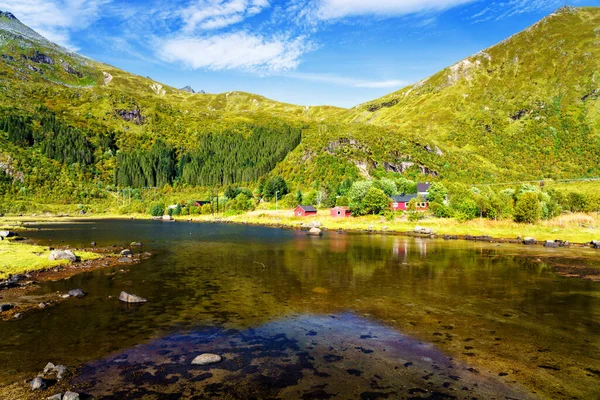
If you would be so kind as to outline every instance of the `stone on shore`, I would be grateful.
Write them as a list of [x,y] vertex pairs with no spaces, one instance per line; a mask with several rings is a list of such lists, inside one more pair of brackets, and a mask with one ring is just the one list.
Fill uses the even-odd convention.
[[73,289],[68,292],[68,295],[71,297],[75,297],[79,298],[87,296],[86,295],[86,294],[83,290],[79,289]]
[[321,230],[321,229],[314,227],[309,230],[308,235],[315,236],[322,236],[323,234]]
[[135,247],[140,247],[144,245],[140,242],[132,242],[130,245],[130,246]]
[[0,231],[0,237],[4,238],[15,237],[19,235],[14,232],[10,231],[8,231],[2,230],[4,231]]
[[535,238],[529,237],[525,237],[523,240],[523,244],[528,245],[535,245],[537,242]]
[[143,303],[147,302],[147,299],[140,297],[136,295],[129,294],[123,291],[122,291],[119,296],[119,300],[126,303]]
[[132,251],[128,249],[125,249],[120,252],[120,254],[123,256],[131,256],[133,255]]
[[556,248],[560,247],[559,243],[558,243],[554,241],[548,240],[544,243],[544,247],[555,248]]
[[14,308],[14,305],[12,304],[1,304],[0,307],[0,312],[5,312],[10,310]]
[[47,388],[47,384],[46,384],[45,380],[39,377],[35,377],[30,383],[32,390],[36,391],[37,390],[43,390]]
[[63,260],[67,260],[73,262],[77,261],[77,257],[72,251],[68,250],[53,250],[48,257],[49,261]]
[[206,353],[198,356],[192,361],[192,365],[198,365],[202,366],[217,363],[221,361],[222,357],[218,355],[214,354]]
[[131,263],[134,261],[131,258],[127,257],[122,257],[118,259],[118,262],[121,263]]
[[48,397],[47,396],[47,400],[62,400],[62,393],[59,393],[52,396]]
[[163,215],[162,220],[167,221],[171,221],[173,220],[172,216],[168,215]]

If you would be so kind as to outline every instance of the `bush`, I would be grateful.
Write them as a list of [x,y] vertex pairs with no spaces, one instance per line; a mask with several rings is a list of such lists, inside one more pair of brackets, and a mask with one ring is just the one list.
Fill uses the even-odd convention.
[[364,214],[380,214],[384,211],[389,209],[389,205],[390,201],[388,196],[384,192],[383,190],[372,187],[368,191],[362,202],[362,209]]
[[451,209],[449,207],[442,203],[435,202],[431,202],[429,206],[432,213],[435,217],[440,218],[451,218],[453,214]]
[[526,192],[519,195],[518,199],[515,205],[513,217],[515,222],[526,223],[534,223],[538,221],[541,217],[542,213],[542,207],[539,198],[538,194],[534,192]]
[[160,204],[154,204],[150,209],[150,215],[156,217],[163,216],[164,214],[164,209],[165,209],[164,205]]
[[297,200],[298,197],[291,193],[287,193],[280,201],[281,208],[288,209],[292,209],[296,207],[296,206],[300,204]]

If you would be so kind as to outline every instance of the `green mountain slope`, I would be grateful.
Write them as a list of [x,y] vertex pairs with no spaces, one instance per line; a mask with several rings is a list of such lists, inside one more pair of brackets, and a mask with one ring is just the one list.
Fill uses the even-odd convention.
[[199,94],[166,86],[147,77],[141,77],[72,53],[50,42],[19,22],[11,13],[0,13],[0,195],[82,202],[105,196],[106,185],[123,187],[186,186],[209,186],[255,181],[266,175],[281,175],[295,187],[328,186],[333,190],[344,181],[381,173],[402,173],[416,179],[439,179],[466,182],[501,182],[509,180],[598,176],[600,155],[600,8],[564,8],[530,28],[419,83],[350,110],[333,107],[304,107],[278,102],[248,93]]
[[496,45],[443,70],[429,78],[377,100],[358,106],[351,110],[348,121],[389,127],[399,136],[425,141],[440,148],[445,155],[432,167],[445,176],[455,176],[462,180],[472,177],[477,181],[494,181],[505,179],[529,178],[534,179],[568,177],[598,176],[600,155],[600,8],[562,8],[526,30]]

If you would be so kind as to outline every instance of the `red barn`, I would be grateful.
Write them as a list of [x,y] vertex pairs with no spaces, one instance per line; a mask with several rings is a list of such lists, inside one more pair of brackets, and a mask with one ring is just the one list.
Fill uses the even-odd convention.
[[315,216],[317,215],[317,211],[315,207],[312,206],[298,205],[294,211],[294,215],[296,216],[300,216],[304,217],[309,216]]
[[333,208],[330,211],[332,217],[343,218],[350,217],[351,213],[348,207],[342,207],[338,206]]

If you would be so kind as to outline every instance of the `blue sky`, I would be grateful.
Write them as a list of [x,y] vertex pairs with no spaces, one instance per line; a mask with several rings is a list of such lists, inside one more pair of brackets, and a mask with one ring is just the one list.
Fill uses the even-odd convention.
[[[87,56],[174,87],[189,86],[212,94],[236,90],[256,93],[276,100],[305,105],[331,105],[350,107],[376,98],[418,81],[525,28],[565,4],[564,0],[241,0],[175,0],[170,2],[150,0],[0,0],[0,10],[11,11],[23,22],[50,39]],[[576,6],[600,6],[600,0],[570,0],[568,4]]]

